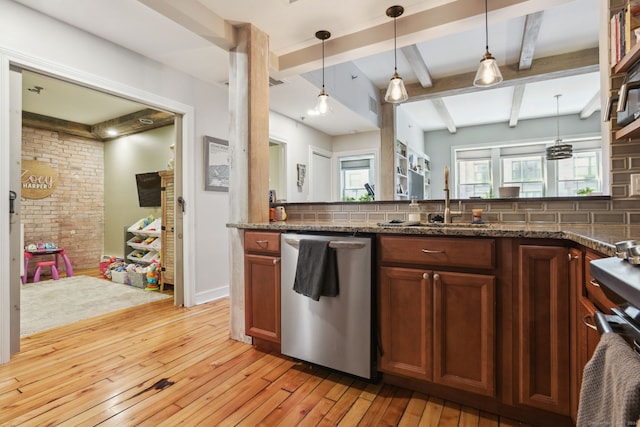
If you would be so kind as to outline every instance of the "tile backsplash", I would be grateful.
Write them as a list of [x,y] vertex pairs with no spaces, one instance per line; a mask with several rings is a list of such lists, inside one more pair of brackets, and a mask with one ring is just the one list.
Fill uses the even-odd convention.
[[[585,198],[578,197],[565,199],[518,199],[513,201],[505,199],[451,201],[451,209],[454,213],[453,222],[470,222],[472,209],[483,209],[482,218],[484,222],[550,224],[621,224],[636,225],[640,224],[640,200],[615,200],[605,195]],[[395,220],[407,220],[409,212],[409,201],[387,201],[383,202],[347,202],[325,203],[285,203],[289,220],[316,222],[339,222],[375,223]],[[427,221],[428,214],[436,214],[444,212],[444,202],[440,200],[425,200],[419,201],[422,221]]]

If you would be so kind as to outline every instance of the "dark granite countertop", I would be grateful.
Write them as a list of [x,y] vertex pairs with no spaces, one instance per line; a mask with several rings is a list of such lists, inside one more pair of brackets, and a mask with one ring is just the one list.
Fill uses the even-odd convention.
[[504,224],[500,223],[480,224],[455,223],[451,224],[435,224],[411,226],[394,226],[388,227],[370,223],[348,223],[283,221],[266,223],[239,223],[227,224],[229,228],[282,231],[328,232],[394,234],[452,236],[501,237],[559,239],[569,240],[606,255],[615,256],[615,243],[623,240],[636,239],[640,240],[640,226],[614,225],[598,225],[546,224],[542,225],[532,224]]

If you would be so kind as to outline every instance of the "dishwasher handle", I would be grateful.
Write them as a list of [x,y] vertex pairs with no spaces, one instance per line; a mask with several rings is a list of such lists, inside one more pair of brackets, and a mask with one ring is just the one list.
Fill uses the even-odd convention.
[[[335,240],[336,241],[330,241],[329,246],[330,248],[339,249],[360,249],[366,247],[365,243],[360,242],[356,242]],[[285,238],[285,242],[291,246],[295,247],[299,247],[300,243],[300,240],[296,239]]]

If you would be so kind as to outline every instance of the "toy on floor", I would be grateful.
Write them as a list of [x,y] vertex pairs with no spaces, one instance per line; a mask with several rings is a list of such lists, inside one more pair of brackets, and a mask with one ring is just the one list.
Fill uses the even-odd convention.
[[145,290],[154,291],[158,291],[159,289],[158,278],[159,280],[159,267],[155,262],[149,265],[147,272],[147,285]]

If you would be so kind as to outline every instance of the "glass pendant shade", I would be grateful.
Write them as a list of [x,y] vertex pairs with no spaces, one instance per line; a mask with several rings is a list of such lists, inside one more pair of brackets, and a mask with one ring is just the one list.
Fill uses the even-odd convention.
[[406,101],[408,98],[408,94],[404,85],[403,80],[396,71],[390,80],[385,96],[385,101],[392,103],[398,103]]
[[318,96],[315,109],[318,114],[322,116],[326,115],[329,111],[329,98],[323,86],[322,90]]
[[497,84],[503,81],[503,78],[496,60],[489,52],[488,48],[481,62],[473,82],[473,85],[477,87],[489,87]]

